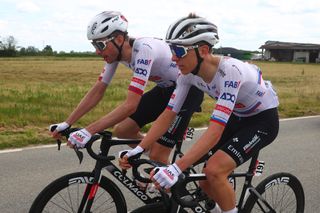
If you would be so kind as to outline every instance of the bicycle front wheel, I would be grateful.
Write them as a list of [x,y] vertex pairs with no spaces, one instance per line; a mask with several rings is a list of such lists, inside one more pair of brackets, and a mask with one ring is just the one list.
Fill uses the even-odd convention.
[[50,213],[71,212],[84,212],[97,213],[101,212],[120,213],[127,213],[126,203],[122,193],[116,185],[109,179],[103,176],[101,178],[91,207],[89,211],[84,211],[88,202],[89,193],[87,189],[91,189],[94,178],[93,174],[88,172],[77,172],[62,177],[54,181],[50,184],[37,196],[30,209],[29,213],[35,213],[46,212]]
[[[304,193],[302,185],[298,179],[294,176],[288,173],[278,173],[270,176],[263,180],[256,188],[257,191],[274,210],[278,213],[303,213],[304,211],[305,200]],[[248,198],[244,207],[244,212],[250,212],[254,213],[263,212],[270,212],[264,203],[253,194],[251,194]]]
[[170,210],[164,203],[160,201],[161,202],[152,203],[142,206],[130,212],[131,213],[161,213],[165,213],[170,212]]

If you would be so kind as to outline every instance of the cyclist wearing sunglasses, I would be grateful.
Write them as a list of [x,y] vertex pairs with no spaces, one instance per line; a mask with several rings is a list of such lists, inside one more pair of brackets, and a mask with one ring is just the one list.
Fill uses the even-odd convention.
[[160,115],[139,145],[142,149],[146,149],[165,132],[176,115],[181,110],[181,106],[186,99],[186,94],[191,86],[195,86],[205,92],[211,97],[217,100],[211,116],[208,128],[199,139],[182,158],[167,167],[159,167],[156,173],[152,172],[151,176],[158,187],[169,188],[176,183],[179,174],[208,153],[213,153],[207,161],[204,170],[208,180],[199,183],[203,190],[214,200],[219,204],[212,212],[224,212],[233,213],[237,212],[234,191],[227,179],[228,175],[238,166],[250,159],[256,152],[269,144],[275,139],[278,133],[279,123],[277,108],[279,103],[276,93],[272,88],[271,83],[263,80],[260,69],[256,66],[230,57],[212,55],[212,49],[219,39],[216,25],[203,18],[190,14],[189,16],[178,20],[171,25],[167,32],[166,39],[170,46],[172,53],[172,58],[178,66],[182,73],[177,80],[177,86],[165,111]]
[[[118,65],[123,64],[134,72],[128,87],[128,91],[126,100],[112,111],[97,121],[78,131],[71,134],[68,140],[70,146],[84,147],[92,135],[107,128],[117,125],[114,129],[115,135],[120,138],[143,138],[140,130],[144,125],[153,121],[157,118],[166,107],[175,87],[179,72],[179,70],[176,65],[171,59],[171,52],[167,43],[163,40],[152,38],[143,38],[135,39],[128,37],[127,32],[128,23],[125,17],[121,13],[113,11],[107,11],[99,14],[94,17],[89,24],[87,30],[87,36],[96,50],[96,53],[104,59],[106,63],[99,79],[68,118],[66,121],[56,125],[58,130],[53,133],[53,137],[59,137],[58,132],[63,130],[74,123],[95,106],[102,99],[103,95],[110,83]],[[181,112],[173,123],[173,128],[167,131],[158,141],[153,147],[150,153],[152,159],[166,163],[171,150],[177,140],[182,140],[185,131],[192,115],[194,111],[199,109],[203,98],[203,92],[195,87],[190,90],[189,96],[193,101],[186,102]],[[147,84],[149,80],[154,82],[157,85],[149,91],[144,93]],[[132,154],[141,154],[142,148],[139,153]]]

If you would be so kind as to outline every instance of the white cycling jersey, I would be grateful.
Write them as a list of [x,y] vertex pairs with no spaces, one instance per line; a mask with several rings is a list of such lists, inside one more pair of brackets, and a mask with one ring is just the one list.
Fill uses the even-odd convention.
[[221,57],[217,71],[213,79],[210,83],[205,83],[203,79],[190,73],[187,75],[180,75],[178,79],[176,88],[168,104],[167,109],[173,110],[174,112],[178,113],[186,97],[190,87],[193,85],[199,88],[213,98],[217,100],[215,107],[211,116],[211,121],[217,122],[225,126],[232,112],[239,117],[246,117],[251,116],[268,109],[277,107],[279,104],[278,98],[276,93],[273,89],[270,81],[263,81],[261,70],[255,65],[251,64],[229,57]]
[[[133,76],[131,82],[129,86],[129,90],[141,95],[142,95],[147,84],[148,80],[155,82],[158,86],[163,87],[168,87],[174,85],[177,79],[179,74],[179,70],[175,62],[173,62],[171,58],[172,56],[171,50],[166,42],[162,40],[154,38],[139,38],[134,41],[132,49],[132,54],[131,61],[129,64],[125,62],[121,61],[121,63],[130,68],[133,72]],[[109,85],[117,68],[119,62],[114,62],[110,64],[106,63],[103,71],[100,75],[99,80]]]

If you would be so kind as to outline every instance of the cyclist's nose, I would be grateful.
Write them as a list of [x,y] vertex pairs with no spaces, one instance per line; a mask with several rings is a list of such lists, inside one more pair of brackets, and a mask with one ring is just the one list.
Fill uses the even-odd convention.
[[101,56],[102,55],[102,51],[101,51],[97,49],[96,50],[96,54]]
[[176,62],[180,59],[175,55],[173,54],[172,57],[172,61]]

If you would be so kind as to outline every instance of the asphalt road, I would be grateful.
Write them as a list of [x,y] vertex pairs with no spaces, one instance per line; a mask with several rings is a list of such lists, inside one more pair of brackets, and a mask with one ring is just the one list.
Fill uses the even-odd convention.
[[[86,155],[83,164],[79,165],[78,161],[73,152],[63,146],[61,151],[56,151],[56,147],[49,147],[51,146],[22,149],[0,151],[0,212],[5,213],[19,213],[27,212],[32,202],[40,191],[49,183],[55,179],[65,174],[77,171],[91,171],[95,162]],[[289,172],[297,176],[302,183],[304,188],[306,200],[306,204],[305,213],[311,213],[320,212],[320,138],[320,116],[295,119],[281,120],[279,136],[276,141],[261,152],[260,159],[266,162],[265,170],[263,175],[256,180],[259,181],[271,174],[277,172]],[[129,210],[142,205],[142,203],[134,197],[125,189],[123,191],[126,198]],[[126,149],[123,145],[119,150]],[[240,170],[247,166],[240,166]],[[186,142],[187,147],[191,142]],[[201,130],[196,133],[199,134]]]

